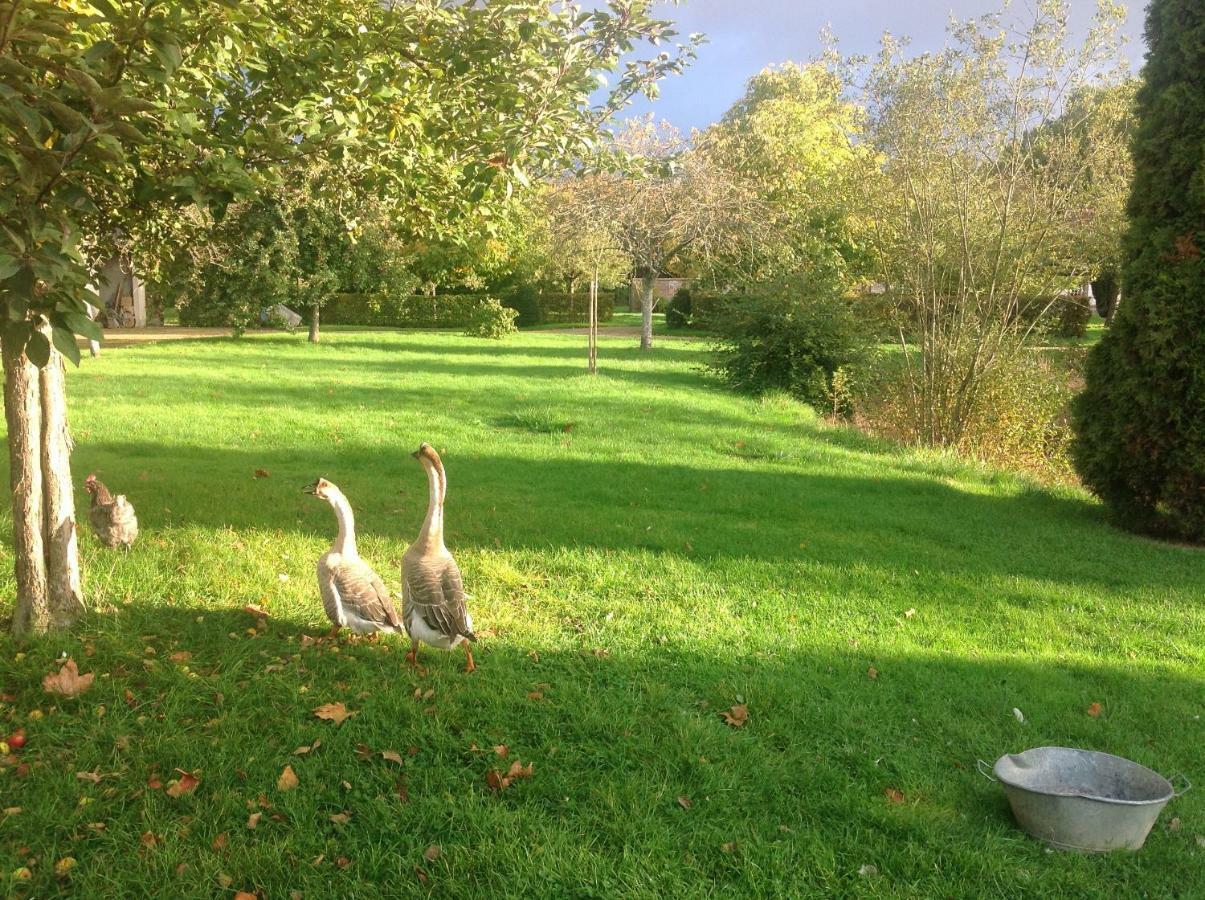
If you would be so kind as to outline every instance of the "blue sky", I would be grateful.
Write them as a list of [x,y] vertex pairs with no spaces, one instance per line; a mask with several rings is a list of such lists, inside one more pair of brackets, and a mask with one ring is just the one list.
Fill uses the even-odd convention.
[[[952,14],[962,19],[999,9],[1002,0],[839,0],[823,3],[807,0],[686,0],[677,7],[664,3],[658,14],[677,22],[683,35],[698,31],[706,34],[710,42],[701,49],[698,60],[684,75],[665,80],[659,100],[652,104],[642,99],[632,108],[632,114],[653,113],[684,130],[715,122],[742,93],[746,80],[769,64],[790,60],[804,61],[820,51],[820,31],[826,24],[836,36],[843,54],[872,54],[883,31],[910,37],[915,51],[940,48],[945,42],[945,27]],[[1142,38],[1142,8],[1132,5],[1125,32],[1130,41],[1126,51],[1135,72],[1139,70],[1144,49]],[[1072,28],[1085,32],[1095,9],[1095,0],[1070,0]],[[1022,17],[1032,10],[1032,3],[1014,0],[1012,11]]]

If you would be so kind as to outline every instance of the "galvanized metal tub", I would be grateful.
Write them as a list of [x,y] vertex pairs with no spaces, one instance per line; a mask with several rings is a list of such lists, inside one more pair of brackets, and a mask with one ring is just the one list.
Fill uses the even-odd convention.
[[1059,849],[1092,852],[1141,848],[1165,804],[1191,787],[1184,778],[1185,788],[1178,793],[1168,779],[1137,763],[1105,753],[1062,747],[1042,747],[999,757],[991,771],[1003,787],[1018,825],[1030,835]]

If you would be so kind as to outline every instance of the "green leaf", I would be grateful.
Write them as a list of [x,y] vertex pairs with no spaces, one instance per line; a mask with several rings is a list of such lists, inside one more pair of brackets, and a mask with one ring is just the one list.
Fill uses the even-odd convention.
[[17,259],[5,253],[0,253],[0,281],[6,280],[15,274],[21,267],[21,262]]
[[62,355],[71,360],[74,365],[78,367],[80,363],[80,351],[74,335],[71,331],[58,327],[52,327],[52,342]]
[[65,71],[67,77],[84,91],[89,97],[95,97],[101,94],[103,89],[99,83],[90,75],[78,69],[67,67]]
[[63,314],[62,318],[65,326],[73,332],[91,340],[101,340],[104,334],[98,324],[84,315],[76,312],[68,312]]
[[45,100],[46,104],[54,118],[62,127],[65,132],[72,132],[80,130],[89,125],[88,119],[78,111],[60,102],[53,100]]
[[109,131],[127,143],[140,144],[147,142],[147,137],[140,131],[132,125],[123,121],[116,121],[109,124]]
[[33,364],[39,368],[43,368],[50,360],[51,345],[43,333],[34,331],[30,333],[25,349],[26,355]]
[[182,64],[182,54],[179,46],[173,43],[164,42],[154,44],[154,50],[164,67],[169,73],[174,71]]

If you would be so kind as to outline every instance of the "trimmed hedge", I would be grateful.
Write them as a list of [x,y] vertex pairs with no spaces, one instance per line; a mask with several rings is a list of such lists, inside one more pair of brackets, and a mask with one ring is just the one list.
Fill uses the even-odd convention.
[[433,296],[418,295],[380,296],[344,293],[338,295],[322,309],[322,320],[326,324],[415,328],[465,328],[479,322],[484,310],[497,300],[485,294],[445,294]]
[[[505,294],[503,303],[518,312],[517,324],[523,328],[548,323],[585,323],[588,319],[589,290],[585,289],[572,295],[566,293],[542,292],[532,285],[523,285]],[[598,316],[600,322],[612,320],[614,313],[613,293],[600,289],[598,303]]]
[[[588,317],[589,291],[587,286],[572,295],[565,293],[539,293],[538,300],[545,322],[586,322]],[[598,317],[600,322],[610,320],[614,313],[614,305],[610,294],[600,288],[598,300]]]

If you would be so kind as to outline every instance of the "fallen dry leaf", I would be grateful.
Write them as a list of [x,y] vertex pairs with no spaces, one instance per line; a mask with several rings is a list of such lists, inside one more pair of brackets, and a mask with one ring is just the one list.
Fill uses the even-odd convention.
[[734,842],[726,842],[722,844],[720,849],[725,853],[731,854],[736,850]]
[[199,779],[193,774],[181,769],[174,770],[180,775],[180,779],[171,781],[165,792],[168,796],[176,798],[193,792],[199,784]]
[[140,835],[140,843],[145,847],[153,847],[159,842],[157,837],[152,831],[146,831]]
[[348,711],[342,702],[334,702],[325,704],[314,709],[313,713],[317,718],[333,722],[338,725],[356,713]]
[[76,858],[68,856],[60,859],[55,863],[54,870],[54,874],[60,879],[68,877],[70,873],[77,863]]
[[500,758],[506,758],[509,753],[508,745],[502,744],[492,746],[494,751]]
[[884,795],[892,804],[901,804],[905,802],[905,795],[899,790],[893,787],[889,787],[884,790]]
[[345,856],[342,855],[336,858],[335,863],[338,867],[342,869],[346,869],[351,864],[351,860]]
[[256,812],[249,815],[246,825],[248,829],[254,830],[257,826],[263,814],[262,812]]
[[147,787],[153,790],[158,790],[163,786],[157,773],[152,773],[148,776]]
[[408,804],[409,800],[407,782],[404,776],[395,784],[394,792],[401,804]]
[[1103,709],[1100,702],[1093,702],[1087,709],[1087,714],[1092,717],[1098,717]]
[[[258,618],[266,618],[270,615],[266,610],[255,604],[248,604],[243,607],[244,611]],[[303,638],[308,637],[303,634]],[[303,645],[305,642],[303,639]]]
[[289,791],[298,787],[299,781],[293,769],[288,765],[286,765],[278,779],[277,784],[278,791]]
[[725,720],[725,723],[732,727],[743,727],[747,721],[749,716],[747,705],[743,704],[738,704],[733,706],[728,710],[722,711],[718,714]]
[[529,762],[525,768],[518,759],[509,768],[506,777],[508,779],[529,778],[533,775],[534,764]]
[[180,877],[189,869],[189,864],[185,863],[179,863],[175,869],[175,876]]
[[395,762],[400,765],[405,764],[400,754],[394,750],[385,750],[380,752],[381,757],[389,761]]
[[68,658],[61,668],[58,673],[45,675],[42,681],[44,691],[66,697],[76,697],[90,689],[96,673],[79,674],[77,665],[73,659]]
[[258,895],[254,893],[243,891],[237,891],[234,896],[234,900],[258,900]]
[[346,813],[339,813],[337,814],[333,814],[329,816],[329,821],[335,824],[344,825],[350,821],[350,815]]
[[872,665],[867,671],[867,677],[872,680],[877,680],[879,675],[879,671]]
[[173,653],[169,656],[169,660],[175,663],[185,663],[191,660],[192,656],[191,652],[182,650]]
[[321,740],[315,740],[312,744],[299,747],[294,751],[294,755],[304,755],[312,752],[321,746]]
[[220,886],[224,888],[229,888],[233,881],[232,877],[225,873],[219,873],[217,876],[217,880]]
[[76,774],[76,778],[81,781],[87,781],[93,783],[100,783],[102,776],[97,768],[95,771],[78,771]]
[[534,770],[534,763],[528,763],[525,767],[520,760],[515,760],[504,776],[492,769],[487,772],[487,784],[494,792],[500,792],[510,785],[515,780],[532,777]]
[[864,864],[859,868],[858,873],[860,877],[873,877],[878,875],[878,870],[876,866],[872,864]]
[[424,858],[429,862],[433,862],[441,856],[443,850],[437,845],[430,845],[423,853]]
[[677,802],[683,809],[688,810],[692,808],[693,802],[688,796],[678,796]]
[[225,849],[228,844],[229,840],[227,833],[223,832],[216,836],[211,845],[211,849],[215,852],[220,852]]
[[426,872],[419,866],[414,866],[414,872],[419,882],[425,886],[429,883],[429,878]]
[[267,478],[271,476],[270,471],[262,468],[257,468],[254,472],[254,479]]

